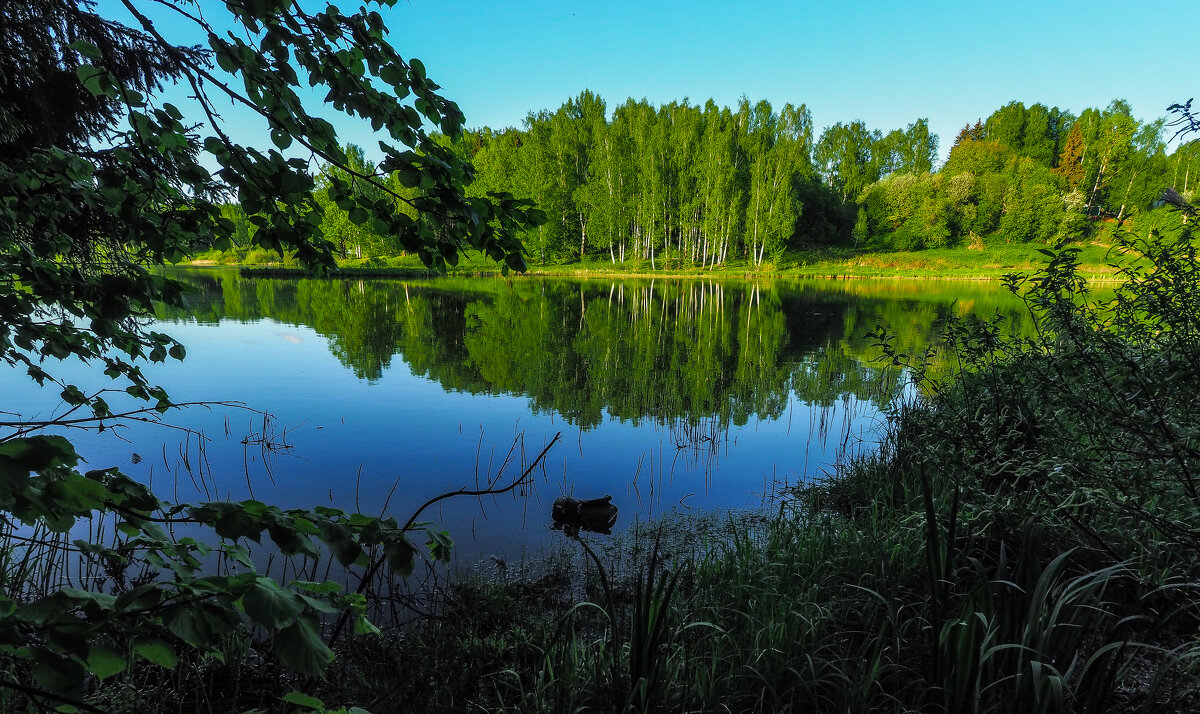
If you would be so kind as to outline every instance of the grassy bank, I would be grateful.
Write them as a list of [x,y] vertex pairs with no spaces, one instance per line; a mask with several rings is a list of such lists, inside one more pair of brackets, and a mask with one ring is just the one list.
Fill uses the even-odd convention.
[[[756,265],[743,260],[734,260],[715,268],[699,267],[690,261],[664,256],[655,260],[631,259],[624,262],[614,262],[605,256],[590,256],[583,260],[541,264],[531,260],[529,275],[582,276],[663,276],[730,277],[764,276],[796,278],[887,278],[994,279],[1012,272],[1030,272],[1045,262],[1045,246],[1030,244],[1009,245],[1000,244],[966,248],[950,248],[903,252],[873,251],[839,248],[787,252],[776,261]],[[277,255],[263,250],[204,253],[193,265],[243,265],[249,274],[278,276],[300,274],[299,269]],[[344,275],[372,277],[423,277],[431,274],[414,255],[381,258],[341,260],[339,264]],[[1104,243],[1079,243],[1079,274],[1093,281],[1111,281],[1117,279],[1117,270],[1111,263],[1125,259],[1125,254]],[[484,256],[466,256],[448,273],[458,275],[497,275],[498,270],[494,262]]]

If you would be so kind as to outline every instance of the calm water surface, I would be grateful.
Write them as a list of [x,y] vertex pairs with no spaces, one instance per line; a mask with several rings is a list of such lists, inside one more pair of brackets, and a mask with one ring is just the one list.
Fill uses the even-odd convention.
[[[895,373],[881,368],[871,331],[880,324],[893,333],[902,350],[913,354],[935,339],[945,318],[955,312],[989,317],[999,312],[1021,325],[1022,306],[995,284],[916,281],[763,282],[680,280],[443,279],[428,281],[243,279],[230,270],[180,272],[194,287],[185,310],[162,311],[154,328],[175,336],[189,349],[186,361],[146,369],[178,401],[235,401],[273,417],[233,406],[193,407],[167,415],[164,425],[141,425],[102,434],[71,434],[91,469],[115,466],[152,483],[164,499],[254,498],[288,507],[331,505],[406,519],[415,507],[443,491],[483,484],[490,475],[514,476],[557,434],[562,433],[528,489],[500,497],[451,499],[425,514],[455,537],[460,563],[492,555],[517,559],[549,541],[549,505],[560,495],[592,498],[610,494],[620,510],[618,528],[674,510],[756,507],[777,485],[827,473],[844,453],[872,447],[882,425],[880,409],[899,394]],[[63,409],[54,395],[13,372],[0,374],[1,409],[31,418]],[[81,387],[112,386],[79,364],[65,363],[57,369]]]

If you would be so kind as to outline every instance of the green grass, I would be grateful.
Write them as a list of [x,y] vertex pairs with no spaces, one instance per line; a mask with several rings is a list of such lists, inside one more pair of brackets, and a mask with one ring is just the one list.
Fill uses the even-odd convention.
[[[542,264],[531,262],[528,275],[592,276],[689,276],[722,277],[772,276],[798,278],[820,278],[993,279],[1012,272],[1032,272],[1045,262],[1045,246],[1032,244],[994,244],[971,248],[949,248],[902,252],[834,248],[804,251],[789,251],[778,260],[755,266],[745,260],[735,259],[713,269],[665,256],[654,261],[634,259],[614,264],[606,255]],[[383,277],[417,277],[431,274],[414,255],[338,260],[342,271],[347,274]],[[300,271],[294,262],[261,250],[236,250],[225,253],[213,252],[202,254],[192,263],[198,265],[238,265],[266,268],[261,274],[281,275]],[[1092,280],[1115,280],[1117,271],[1109,264],[1123,256],[1108,245],[1099,243],[1080,243],[1080,274]],[[496,275],[500,272],[495,263],[480,254],[466,254],[458,265],[446,272],[456,275]]]

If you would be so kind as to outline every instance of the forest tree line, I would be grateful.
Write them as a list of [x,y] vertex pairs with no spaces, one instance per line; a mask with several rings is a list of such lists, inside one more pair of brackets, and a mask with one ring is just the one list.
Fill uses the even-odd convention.
[[[1135,119],[1127,102],[1115,100],[1103,109],[1088,108],[1077,116],[1060,108],[1014,101],[959,131],[945,164],[935,171],[940,141],[923,118],[886,134],[859,121],[832,124],[817,135],[807,107],[741,100],[735,108],[674,102],[659,106],[631,99],[609,112],[605,100],[586,90],[557,109],[528,114],[522,128],[468,130],[456,141],[440,140],[475,166],[469,196],[500,192],[533,199],[549,220],[524,236],[530,262],[545,264],[593,256],[619,263],[635,258],[659,267],[681,263],[716,267],[734,258],[757,265],[779,259],[786,250],[828,245],[895,250],[1084,238],[1112,223],[1166,220],[1165,212],[1153,210],[1165,188],[1193,200],[1200,170],[1200,140],[1183,143],[1168,154],[1164,119],[1146,122]],[[362,257],[396,254],[400,247],[373,223],[338,206],[335,183],[385,194],[343,170],[322,169],[313,198],[322,209],[321,230],[343,256]],[[420,201],[419,176],[384,176],[393,192]],[[235,205],[228,212],[240,227],[238,243],[245,246],[255,227]],[[347,149],[355,171],[370,175],[376,170],[359,147]]]

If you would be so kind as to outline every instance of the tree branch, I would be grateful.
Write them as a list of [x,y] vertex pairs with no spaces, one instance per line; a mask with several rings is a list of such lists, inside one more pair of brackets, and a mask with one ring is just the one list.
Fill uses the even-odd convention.
[[[441,494],[430,499],[420,506],[412,515],[401,530],[406,531],[410,529],[424,510],[441,501],[452,497],[467,496],[499,495],[510,492],[520,485],[524,484],[549,451],[561,437],[561,432],[558,432],[535,458],[520,476],[507,486],[500,489],[491,488],[479,490],[462,489]],[[374,559],[355,591],[362,594],[378,572],[386,559],[382,554]],[[349,618],[349,611],[341,613],[328,639],[331,644],[337,641]]]

